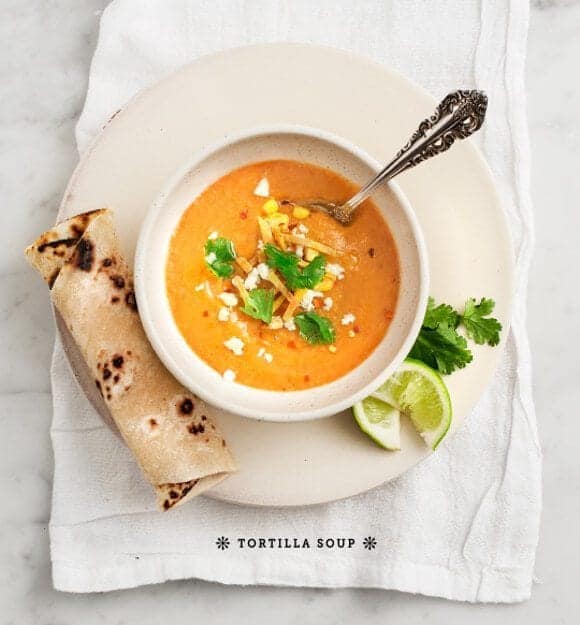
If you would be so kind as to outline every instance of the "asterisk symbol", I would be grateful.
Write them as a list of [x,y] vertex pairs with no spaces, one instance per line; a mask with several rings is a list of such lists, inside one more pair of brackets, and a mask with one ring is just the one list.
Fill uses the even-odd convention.
[[230,544],[229,538],[222,536],[216,540],[216,544],[217,548],[221,550],[225,550],[229,548]]
[[365,549],[370,550],[368,551],[375,549],[377,545],[377,540],[373,537],[365,537],[363,541],[363,545]]

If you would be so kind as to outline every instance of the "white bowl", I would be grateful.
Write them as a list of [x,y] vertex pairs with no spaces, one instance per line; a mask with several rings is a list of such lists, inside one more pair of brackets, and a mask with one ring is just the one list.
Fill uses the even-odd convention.
[[399,253],[401,279],[399,296],[393,320],[384,338],[366,360],[346,375],[328,384],[300,391],[270,391],[224,381],[221,375],[197,356],[184,339],[175,323],[166,294],[165,271],[170,239],[182,215],[194,199],[215,181],[230,171],[253,162],[276,159],[292,159],[326,167],[361,185],[381,169],[381,165],[361,150],[343,139],[317,129],[285,125],[254,129],[232,136],[198,154],[172,177],[149,210],[140,232],[135,259],[135,287],[140,316],[149,339],[158,356],[181,383],[208,402],[229,411],[251,418],[283,422],[313,419],[331,415],[349,407],[372,392],[393,373],[411,349],[421,326],[428,294],[428,274],[426,248],[416,216],[398,186],[392,183],[381,186],[373,195],[374,201],[387,220]]

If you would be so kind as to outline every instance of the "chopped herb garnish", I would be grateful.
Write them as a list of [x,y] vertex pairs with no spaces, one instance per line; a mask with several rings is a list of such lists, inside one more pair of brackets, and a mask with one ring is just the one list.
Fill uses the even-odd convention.
[[466,336],[478,344],[486,343],[492,346],[499,344],[501,325],[497,319],[487,316],[493,311],[495,304],[494,300],[482,298],[478,305],[475,299],[471,298],[466,301],[463,315],[447,304],[435,305],[433,298],[429,298],[427,310],[419,335],[409,355],[411,357],[421,361],[444,374],[451,374],[455,369],[463,368],[472,361],[473,356],[468,346],[466,338],[458,332],[459,325],[463,324]]
[[258,288],[248,292],[248,295],[244,307],[241,308],[242,312],[254,318],[262,321],[266,323],[271,323],[273,313],[274,291]]
[[492,317],[488,317],[495,307],[495,301],[483,297],[478,305],[473,297],[466,301],[464,313],[461,317],[461,321],[465,328],[468,337],[478,344],[487,344],[491,346],[495,346],[499,343],[502,326],[498,320]]
[[294,317],[295,322],[298,327],[301,337],[311,344],[332,344],[335,340],[335,332],[331,322],[328,318],[319,315],[313,312],[305,312]]
[[456,329],[445,322],[440,322],[435,329],[423,326],[415,343],[409,354],[410,357],[421,361],[443,374],[449,374],[458,368],[463,368],[473,359],[472,352],[468,349],[466,339],[458,333]]
[[293,291],[303,288],[313,288],[323,279],[325,272],[326,260],[323,255],[318,255],[303,269],[299,267],[299,258],[293,253],[283,251],[268,242],[264,249],[266,255],[267,263],[270,267],[280,272],[284,279],[289,289]]
[[234,246],[232,241],[222,237],[214,239],[207,239],[205,246],[206,264],[216,276],[223,278],[227,278],[232,276],[234,272],[233,262],[236,257]]

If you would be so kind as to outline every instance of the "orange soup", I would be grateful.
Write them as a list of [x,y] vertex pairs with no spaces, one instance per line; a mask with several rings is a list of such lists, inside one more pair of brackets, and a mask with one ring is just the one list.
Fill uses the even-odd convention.
[[385,336],[396,306],[400,279],[398,255],[390,229],[375,205],[369,200],[359,207],[352,225],[343,226],[324,213],[309,211],[299,203],[310,198],[344,201],[357,192],[354,184],[332,171],[309,164],[285,160],[258,162],[230,172],[206,189],[186,210],[171,240],[166,270],[167,294],[175,322],[192,350],[226,379],[262,389],[290,391],[319,386],[343,376],[364,361]]

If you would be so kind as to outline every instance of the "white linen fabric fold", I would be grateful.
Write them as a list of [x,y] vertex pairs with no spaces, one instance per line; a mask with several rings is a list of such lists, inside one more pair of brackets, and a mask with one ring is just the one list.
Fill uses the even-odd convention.
[[[60,344],[56,343],[52,372],[54,399],[53,439],[55,464],[52,518],[50,530],[54,585],[57,589],[76,592],[104,591],[192,576],[224,583],[332,587],[379,587],[469,601],[514,602],[529,598],[541,508],[541,457],[531,393],[530,355],[525,327],[526,284],[533,236],[529,189],[529,157],[523,80],[529,3],[523,0],[400,1],[284,0],[116,0],[103,13],[85,107],[76,130],[81,154],[106,120],[138,91],[200,55],[233,46],[264,41],[297,41],[319,43],[348,49],[394,67],[439,96],[460,86],[484,88],[492,103],[480,142],[498,183],[513,236],[517,262],[515,304],[510,335],[493,382],[464,426],[433,456],[398,479],[374,491],[334,504],[296,509],[260,509],[237,507],[203,497],[167,515],[154,511],[154,501],[129,452],[92,409],[71,374]],[[218,537],[309,537],[312,549],[231,548],[221,553],[214,544]],[[317,549],[316,537],[349,537],[380,536],[379,549]]]

